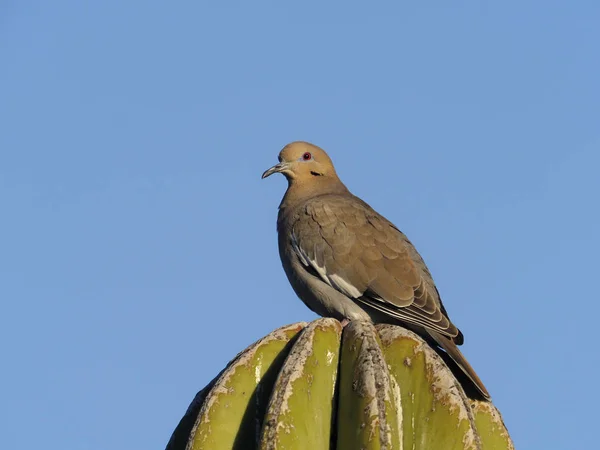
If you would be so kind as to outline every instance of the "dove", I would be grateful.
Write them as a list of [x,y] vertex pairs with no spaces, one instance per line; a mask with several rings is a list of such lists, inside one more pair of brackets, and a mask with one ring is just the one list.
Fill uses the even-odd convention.
[[289,144],[280,151],[277,164],[264,172],[262,179],[279,172],[288,180],[288,187],[279,206],[277,225],[279,254],[283,268],[296,295],[317,315],[339,319],[344,325],[353,320],[359,320],[400,325],[419,334],[434,348],[441,349],[447,354],[483,398],[489,401],[490,395],[481,380],[458,348],[464,341],[463,334],[450,320],[432,276],[423,259],[409,240],[397,227],[362,200],[351,193],[338,176],[331,159],[322,148],[307,142],[297,141]]

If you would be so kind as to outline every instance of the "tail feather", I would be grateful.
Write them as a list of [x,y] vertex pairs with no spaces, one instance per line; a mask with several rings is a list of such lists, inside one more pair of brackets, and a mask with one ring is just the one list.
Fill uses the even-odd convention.
[[491,396],[478,376],[456,345],[451,339],[436,332],[428,329],[427,332],[435,341],[447,354],[454,362],[471,382],[476,391],[487,400],[491,400]]

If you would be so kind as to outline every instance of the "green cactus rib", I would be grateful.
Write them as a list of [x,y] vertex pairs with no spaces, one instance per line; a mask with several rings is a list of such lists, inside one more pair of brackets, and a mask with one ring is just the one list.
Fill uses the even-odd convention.
[[488,402],[473,400],[471,403],[471,409],[474,415],[476,427],[482,443],[482,450],[514,450],[514,446],[512,442],[499,412],[495,406]]
[[391,378],[382,351],[381,343],[373,325],[367,322],[351,322],[345,329],[343,335],[340,372],[337,423],[337,448],[347,450],[400,449],[400,435],[401,417],[398,413],[397,396],[398,387]]
[[320,319],[313,322],[303,330],[288,356],[276,382],[264,422],[260,450],[287,449],[285,450],[329,450],[333,419],[333,407],[338,365],[338,357],[342,328],[339,322],[333,319]]
[[481,450],[481,445],[475,427],[473,416],[463,392],[453,375],[439,355],[417,335],[403,328],[389,325],[377,326],[381,338],[384,355],[400,391],[403,429],[402,437],[403,447],[412,449]]
[[336,319],[318,319],[309,324],[299,323],[277,329],[242,352],[204,389],[198,393],[169,441],[167,450],[222,450],[226,449],[295,450],[373,450],[515,450],[499,412],[491,403],[468,398],[442,357],[415,333],[398,326],[353,321],[344,328]]
[[202,407],[195,423],[186,450],[252,449],[257,447],[263,418],[276,377],[290,349],[288,344],[304,327],[306,323],[298,323],[277,329],[239,354],[222,373],[204,400]]

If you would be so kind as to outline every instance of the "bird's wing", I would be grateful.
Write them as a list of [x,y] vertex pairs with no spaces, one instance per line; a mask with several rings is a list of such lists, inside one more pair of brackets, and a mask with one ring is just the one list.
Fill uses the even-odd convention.
[[314,272],[325,282],[347,296],[400,321],[427,328],[453,339],[456,344],[462,344],[462,333],[449,321],[430,273],[423,260],[409,240],[392,224],[355,196],[327,195],[312,199],[302,206],[291,229],[291,244],[300,261]]

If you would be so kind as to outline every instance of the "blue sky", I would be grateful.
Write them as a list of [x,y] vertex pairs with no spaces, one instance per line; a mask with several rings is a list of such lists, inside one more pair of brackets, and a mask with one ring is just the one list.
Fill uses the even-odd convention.
[[316,318],[294,295],[281,269],[276,246],[275,210],[286,186],[282,176],[259,180],[284,144],[297,139],[312,141],[329,151],[345,184],[407,233],[428,262],[452,319],[466,335],[465,353],[488,387],[519,449],[594,448],[599,395],[594,382],[599,366],[597,347],[599,222],[600,106],[600,5],[597,1],[413,2],[307,2],[292,7],[279,2],[27,1],[6,0],[0,4],[0,235],[0,346],[4,368],[0,374],[0,427],[4,448],[27,449],[36,441],[48,449],[162,449],[193,396],[241,349],[281,325]]

